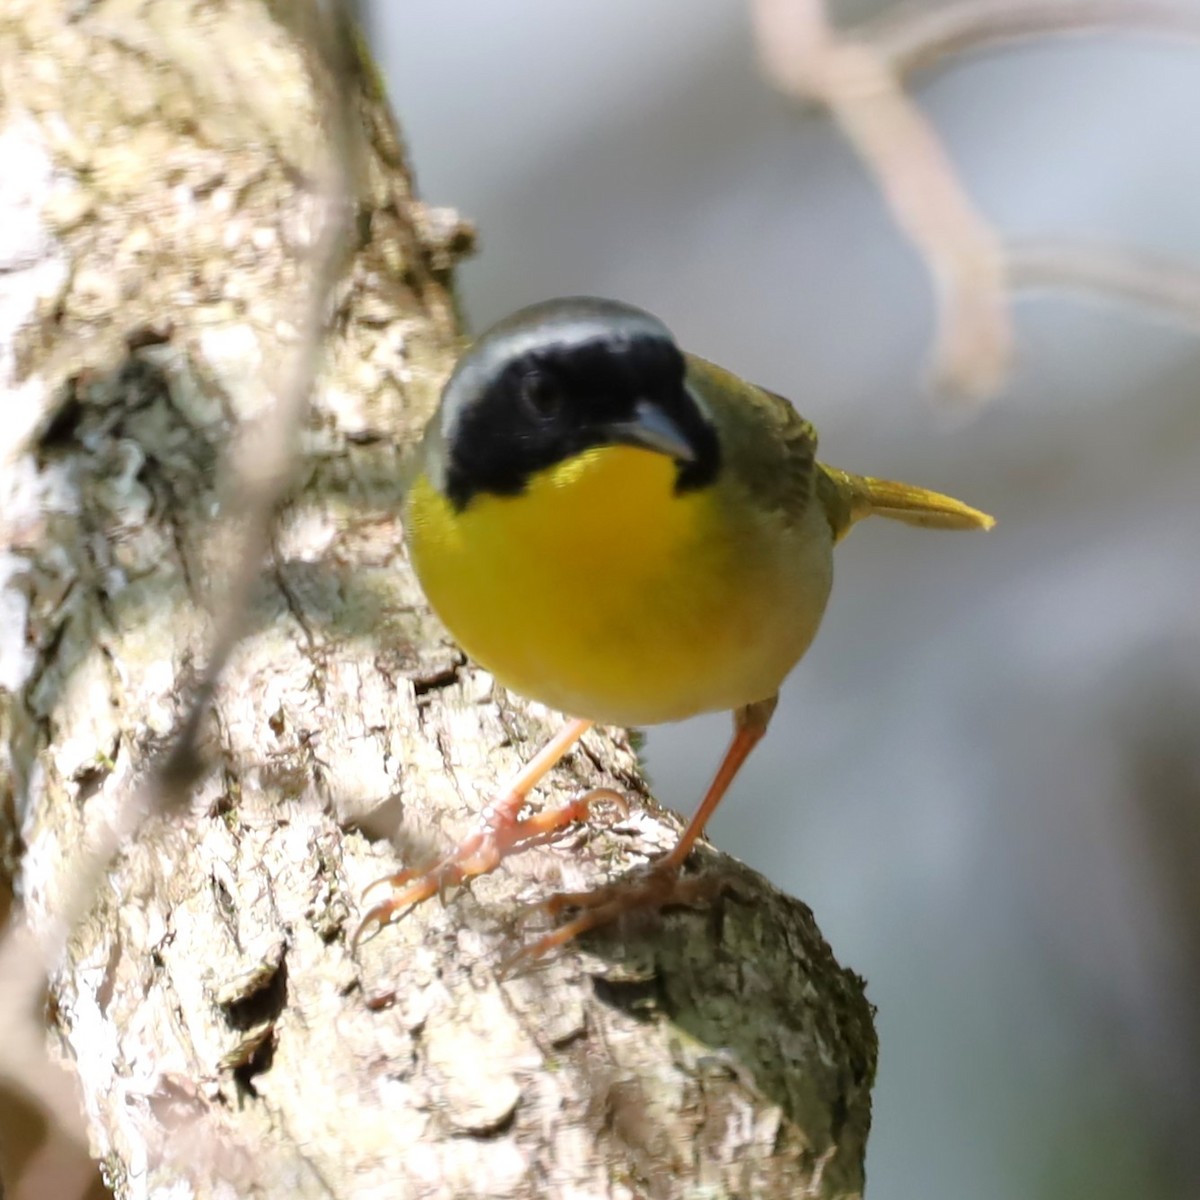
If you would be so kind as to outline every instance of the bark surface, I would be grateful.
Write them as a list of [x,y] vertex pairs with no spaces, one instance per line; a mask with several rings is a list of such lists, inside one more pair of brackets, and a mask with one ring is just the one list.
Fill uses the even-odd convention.
[[[397,512],[404,454],[431,408],[457,345],[449,272],[469,233],[414,198],[397,135],[369,69],[348,82],[362,142],[351,262],[337,292],[327,351],[303,430],[300,480],[280,518],[249,628],[224,675],[203,736],[206,770],[183,815],[151,819],[121,852],[51,982],[52,1042],[78,1075],[93,1151],[117,1197],[856,1197],[861,1191],[876,1041],[861,982],[837,965],[805,907],[711,850],[697,855],[715,885],[710,904],[632,921],[506,980],[498,964],[530,930],[521,906],[559,889],[589,887],[639,865],[671,844],[680,825],[650,802],[625,735],[593,732],[554,778],[559,791],[612,785],[632,795],[633,817],[521,855],[445,905],[433,901],[355,951],[350,944],[367,883],[462,836],[489,793],[555,725],[555,716],[505,694],[463,658],[427,609],[405,561]],[[184,716],[229,573],[227,455],[239,432],[275,403],[269,382],[293,348],[320,215],[315,183],[327,154],[332,73],[304,27],[309,3],[248,0],[9,0],[0,16],[0,796],[0,865],[35,929],[49,921],[88,834],[135,789]]]

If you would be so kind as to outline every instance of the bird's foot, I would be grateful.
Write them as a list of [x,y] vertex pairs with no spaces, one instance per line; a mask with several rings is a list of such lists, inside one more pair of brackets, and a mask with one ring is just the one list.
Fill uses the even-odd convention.
[[502,973],[507,974],[564,946],[582,934],[609,925],[628,913],[672,907],[695,907],[708,902],[725,889],[728,880],[709,874],[684,877],[673,855],[659,863],[614,882],[586,892],[560,893],[531,907],[533,913],[545,913],[555,919],[573,911],[577,914],[541,937],[523,946],[507,958],[502,965]]
[[488,806],[483,812],[479,827],[442,860],[426,870],[406,869],[373,882],[364,893],[364,898],[380,887],[391,889],[388,897],[369,909],[352,938],[354,948],[404,916],[416,906],[436,894],[441,895],[495,869],[505,857],[543,843],[571,825],[585,821],[596,804],[603,802],[614,806],[623,818],[628,815],[628,802],[619,792],[608,788],[592,789],[563,806],[539,811],[527,817],[518,816],[525,804],[525,796],[515,792]]

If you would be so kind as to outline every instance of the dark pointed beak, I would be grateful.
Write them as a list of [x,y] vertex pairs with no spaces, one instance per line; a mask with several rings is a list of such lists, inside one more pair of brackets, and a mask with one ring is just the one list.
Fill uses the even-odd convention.
[[609,426],[609,433],[614,441],[658,452],[682,462],[693,462],[696,457],[696,452],[677,423],[657,405],[647,399],[636,403],[633,420],[615,423]]

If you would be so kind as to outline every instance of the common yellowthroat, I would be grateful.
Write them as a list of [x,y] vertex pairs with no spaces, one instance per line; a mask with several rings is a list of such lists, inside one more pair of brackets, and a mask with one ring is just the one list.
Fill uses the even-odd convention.
[[780,686],[815,636],[830,593],[833,546],[862,518],[873,514],[940,529],[988,529],[992,518],[952,498],[911,485],[855,475],[818,463],[816,433],[787,401],[679,348],[665,324],[644,311],[616,301],[583,297],[552,300],[521,310],[485,332],[457,362],[422,442],[419,471],[407,495],[403,516],[411,560],[430,603],[466,652],[513,691],[575,716],[484,811],[477,830],[437,866],[381,879],[392,894],[368,913],[358,934],[372,933],[433,893],[493,869],[505,855],[586,815],[594,794],[557,809],[521,816],[529,792],[593,724],[642,725],[679,720],[708,710],[733,710],[735,735],[709,789],[676,846],[643,882],[560,899],[584,912],[530,949],[537,953],[611,919],[630,906],[668,899],[684,861],[747,756],[766,731]]

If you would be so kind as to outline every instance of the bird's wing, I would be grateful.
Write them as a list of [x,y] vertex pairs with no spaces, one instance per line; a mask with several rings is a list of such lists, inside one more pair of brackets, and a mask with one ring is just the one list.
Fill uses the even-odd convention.
[[749,382],[703,359],[688,354],[687,381],[718,427],[723,458],[722,470],[730,470],[762,508],[782,512],[791,519],[798,521],[813,498],[816,473],[817,436],[812,424],[802,418],[786,398]]

